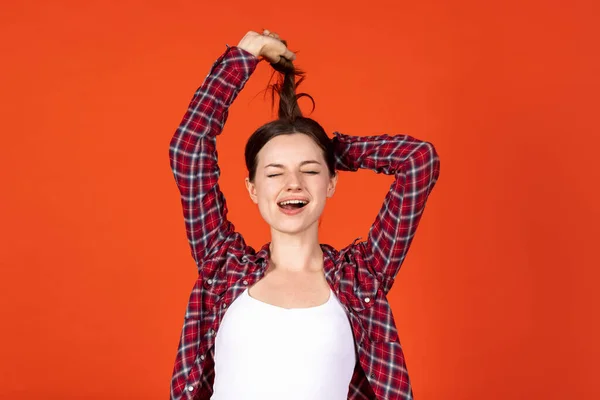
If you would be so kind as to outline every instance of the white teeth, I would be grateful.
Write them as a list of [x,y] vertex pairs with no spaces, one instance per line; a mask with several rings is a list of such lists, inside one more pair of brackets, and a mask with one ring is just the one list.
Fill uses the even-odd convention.
[[282,202],[278,203],[281,205],[296,204],[307,204],[307,202],[302,200],[290,200]]

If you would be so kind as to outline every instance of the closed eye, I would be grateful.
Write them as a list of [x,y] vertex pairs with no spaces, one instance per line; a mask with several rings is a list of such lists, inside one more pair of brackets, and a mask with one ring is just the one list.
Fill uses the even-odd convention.
[[[320,173],[317,171],[302,171],[305,173],[315,175]],[[269,174],[271,175],[267,175],[267,177],[272,178],[270,177],[275,177],[283,174]]]

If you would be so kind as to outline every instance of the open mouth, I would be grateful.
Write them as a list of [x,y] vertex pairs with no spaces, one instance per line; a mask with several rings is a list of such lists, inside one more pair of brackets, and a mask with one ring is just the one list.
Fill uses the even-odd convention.
[[277,203],[279,207],[285,210],[289,210],[291,211],[300,209],[304,207],[308,204],[308,201],[300,200],[287,200],[289,201],[285,201]]

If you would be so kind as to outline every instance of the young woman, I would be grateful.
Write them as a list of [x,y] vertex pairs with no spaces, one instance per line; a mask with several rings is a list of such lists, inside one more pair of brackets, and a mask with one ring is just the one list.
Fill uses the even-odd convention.
[[[352,136],[336,132],[331,140],[316,121],[302,116],[297,101],[296,88],[305,76],[292,63],[296,56],[277,35],[266,30],[261,34],[249,31],[236,46],[230,47],[216,60],[200,88],[196,92],[170,144],[170,163],[180,192],[187,235],[199,274],[189,299],[171,383],[171,399],[252,400],[412,399],[412,391],[393,315],[386,297],[406,256],[429,195],[439,176],[439,158],[432,144],[407,135]],[[245,158],[248,170],[246,185],[250,197],[271,229],[271,240],[258,251],[249,246],[228,219],[225,199],[219,188],[216,141],[227,118],[229,107],[261,60],[267,60],[280,75],[281,81],[272,88],[279,93],[279,118],[256,129],[246,144]],[[355,171],[361,167],[396,177],[364,242],[356,240],[339,251],[318,241],[318,223],[327,199],[334,195],[338,170]]]

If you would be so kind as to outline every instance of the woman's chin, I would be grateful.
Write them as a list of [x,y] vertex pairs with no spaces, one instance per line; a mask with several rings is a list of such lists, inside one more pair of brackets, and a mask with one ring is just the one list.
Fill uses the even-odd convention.
[[306,231],[313,223],[319,221],[313,221],[312,223],[303,218],[290,218],[286,216],[281,216],[272,224],[270,224],[272,228],[282,233],[291,234],[297,234]]

